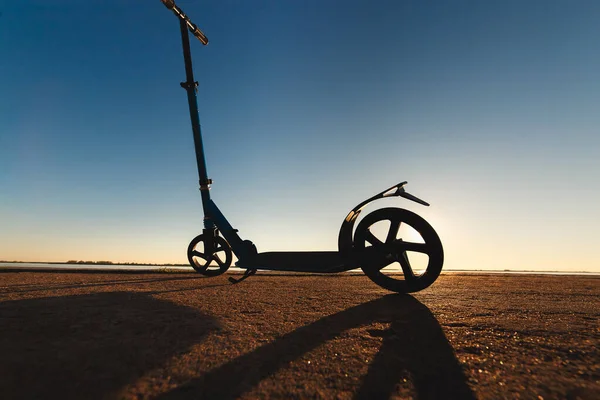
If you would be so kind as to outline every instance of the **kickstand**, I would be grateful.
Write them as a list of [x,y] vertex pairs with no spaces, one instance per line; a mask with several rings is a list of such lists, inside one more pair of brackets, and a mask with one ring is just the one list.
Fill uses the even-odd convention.
[[231,277],[228,278],[231,283],[234,284],[241,282],[250,276],[254,275],[255,274],[257,270],[255,269],[247,269],[244,273],[242,277],[238,279]]

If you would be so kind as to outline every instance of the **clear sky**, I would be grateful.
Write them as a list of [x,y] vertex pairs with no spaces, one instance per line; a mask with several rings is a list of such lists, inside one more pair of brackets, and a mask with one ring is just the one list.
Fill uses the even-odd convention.
[[[600,2],[594,0],[386,1],[346,0],[202,1],[182,0],[177,3],[210,38],[208,47],[192,40],[196,78],[199,82],[199,107],[213,198],[243,238],[252,240],[260,250],[336,250],[338,229],[347,212],[362,200],[398,182],[408,180],[407,190],[433,204],[428,208],[397,199],[379,203],[415,210],[432,224],[444,242],[447,269],[600,270]],[[184,75],[178,20],[157,0],[19,1],[0,1],[0,259],[31,261],[101,260],[165,263],[185,263],[187,243],[202,230],[202,212],[185,90],[179,87]]]

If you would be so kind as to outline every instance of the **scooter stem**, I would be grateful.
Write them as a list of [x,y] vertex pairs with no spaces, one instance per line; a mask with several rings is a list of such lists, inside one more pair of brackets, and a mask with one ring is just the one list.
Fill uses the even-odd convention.
[[[188,99],[189,110],[193,134],[197,164],[199,179],[199,184],[202,198],[203,210],[205,216],[210,215],[207,209],[207,205],[210,200],[210,194],[209,189],[212,182],[208,177],[203,145],[197,102],[197,89],[198,83],[194,80],[191,55],[187,21],[180,17],[180,27],[186,75],[186,82],[182,82],[181,86],[186,90]],[[205,217],[204,222],[205,229],[213,229],[215,225],[213,221]]]

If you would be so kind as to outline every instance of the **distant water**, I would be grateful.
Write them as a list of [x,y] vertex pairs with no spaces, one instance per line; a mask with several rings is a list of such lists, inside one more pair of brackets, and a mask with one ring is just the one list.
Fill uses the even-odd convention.
[[[0,263],[0,270],[5,269],[42,270],[46,269],[80,271],[116,271],[139,272],[173,271],[182,272],[191,272],[195,271],[191,267],[181,266],[134,265],[120,265],[116,264],[108,265],[78,264],[30,263]],[[600,276],[600,272],[570,271],[538,271],[528,270],[524,271],[512,270],[508,271],[504,270],[462,270],[442,269],[446,273],[480,273],[503,274],[528,274],[587,276]],[[244,270],[235,267],[231,267],[231,272],[242,271]],[[359,272],[361,270],[354,270]]]
[[191,267],[175,266],[140,265],[120,265],[116,264],[106,265],[84,264],[38,263],[27,263],[0,263],[0,270],[5,269],[22,269],[26,270],[37,269],[41,270],[46,269],[73,270],[84,271],[137,271],[141,272],[150,271],[162,271],[166,270],[173,271],[184,271],[191,272],[195,271]]

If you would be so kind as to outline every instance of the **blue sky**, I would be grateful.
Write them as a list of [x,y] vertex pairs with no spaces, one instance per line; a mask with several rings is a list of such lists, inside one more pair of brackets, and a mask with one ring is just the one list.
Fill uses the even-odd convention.
[[[196,78],[200,83],[198,99],[213,198],[243,238],[254,241],[260,251],[293,249],[336,250],[338,227],[348,211],[365,198],[398,182],[408,180],[407,190],[433,204],[429,209],[403,200],[387,200],[380,205],[410,208],[426,218],[438,231],[446,252],[446,269],[600,270],[600,257],[597,252],[600,193],[600,4],[596,1],[187,1],[176,2],[209,37],[210,45],[191,42]],[[184,262],[187,243],[202,230],[202,214],[186,97],[178,82],[185,79],[177,19],[158,1],[63,1],[0,1],[0,259],[33,261],[102,260],[167,263]]]

